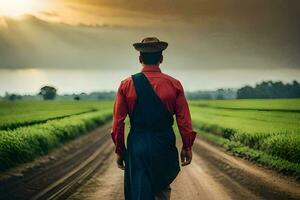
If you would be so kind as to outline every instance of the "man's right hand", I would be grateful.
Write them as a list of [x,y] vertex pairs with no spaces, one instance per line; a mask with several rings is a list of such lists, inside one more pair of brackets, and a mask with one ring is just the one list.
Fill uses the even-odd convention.
[[184,166],[189,165],[191,163],[192,159],[192,150],[186,150],[182,149],[181,152],[180,156],[181,158],[181,165]]

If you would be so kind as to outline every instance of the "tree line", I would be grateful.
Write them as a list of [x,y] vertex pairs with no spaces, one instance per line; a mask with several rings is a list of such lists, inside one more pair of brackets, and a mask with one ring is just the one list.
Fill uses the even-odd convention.
[[300,83],[295,80],[291,82],[293,83],[287,83],[285,84],[281,81],[275,81],[277,82],[269,81],[264,81],[260,83],[255,85],[254,87],[248,86],[243,87],[237,90],[237,99],[250,99],[271,98],[299,98],[300,96]]
[[0,96],[0,99],[12,101],[21,100],[42,100],[40,99],[47,100],[55,100],[53,99],[62,100],[73,100],[77,101],[82,100],[113,100],[115,97],[115,92],[113,91],[103,91],[87,93],[81,92],[82,93],[64,94],[57,94],[57,88],[48,85],[44,86],[43,86],[37,94],[30,95],[26,94],[27,95],[21,95],[13,93],[8,93],[7,91],[3,97]]
[[[206,99],[258,99],[262,98],[266,99],[271,98],[300,98],[300,84],[295,80],[290,83],[286,83],[286,84],[281,81],[273,82],[275,81],[264,81],[255,85],[254,87],[249,86],[245,86],[241,88],[237,89],[218,89],[214,91],[201,91],[185,92],[186,97],[191,100]],[[0,97],[0,99],[8,100],[12,101],[19,100],[39,99],[50,100],[56,99],[73,100],[114,100],[115,96],[115,91],[102,92],[98,92],[73,94],[68,94],[58,95],[56,87],[50,86],[45,86],[40,88],[40,92],[35,95],[27,95],[9,94],[7,91],[4,97]]]

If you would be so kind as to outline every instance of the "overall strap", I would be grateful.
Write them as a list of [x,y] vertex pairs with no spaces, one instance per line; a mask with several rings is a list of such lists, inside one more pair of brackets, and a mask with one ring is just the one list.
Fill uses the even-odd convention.
[[144,126],[161,127],[172,126],[173,122],[173,117],[171,113],[167,109],[161,100],[152,87],[149,81],[145,75],[142,72],[132,75],[132,78],[134,85],[137,97],[137,101],[134,110],[135,117],[140,119],[133,119],[133,123],[138,123],[146,125]]

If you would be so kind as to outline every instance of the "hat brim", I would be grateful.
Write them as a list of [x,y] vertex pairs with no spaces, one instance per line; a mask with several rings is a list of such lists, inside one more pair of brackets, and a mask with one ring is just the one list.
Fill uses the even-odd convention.
[[160,41],[158,42],[142,43],[134,43],[133,45],[136,50],[142,52],[157,52],[165,50],[168,46],[168,43],[166,42]]

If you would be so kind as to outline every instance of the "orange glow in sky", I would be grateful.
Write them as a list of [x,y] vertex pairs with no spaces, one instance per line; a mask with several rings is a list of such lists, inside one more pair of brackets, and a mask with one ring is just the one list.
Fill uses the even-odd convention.
[[37,12],[41,11],[46,6],[45,1],[41,0],[0,0],[0,15],[2,16],[17,17],[23,15],[30,14],[34,14]]

